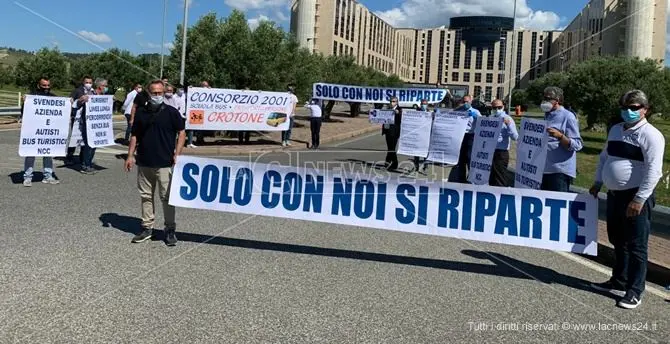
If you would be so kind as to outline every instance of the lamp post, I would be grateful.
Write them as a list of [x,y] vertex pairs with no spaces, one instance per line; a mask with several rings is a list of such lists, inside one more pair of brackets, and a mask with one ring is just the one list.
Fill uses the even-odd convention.
[[163,79],[164,57],[165,35],[165,26],[166,18],[167,4],[167,0],[164,0],[163,12],[162,31],[161,52],[160,78]]
[[508,109],[508,113],[511,114],[512,104],[512,79],[514,75],[513,72],[513,68],[512,63],[514,56],[513,56],[515,49],[514,50],[515,32],[516,11],[517,5],[517,0],[514,0],[513,15],[513,24],[511,41],[510,48],[510,54],[509,65],[510,71],[509,76],[510,74],[509,82]]
[[185,87],[184,81],[185,67],[186,50],[187,38],[187,28],[188,6],[188,2],[191,0],[184,0],[184,11],[182,27],[182,48],[181,55],[180,78],[180,86]]

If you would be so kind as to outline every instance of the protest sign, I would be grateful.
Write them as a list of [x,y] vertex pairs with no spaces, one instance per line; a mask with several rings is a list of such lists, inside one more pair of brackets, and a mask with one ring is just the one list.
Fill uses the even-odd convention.
[[399,144],[397,153],[410,156],[425,157],[428,155],[430,142],[430,134],[432,123],[432,113],[423,111],[405,110],[402,115],[401,127],[399,140]]
[[71,128],[71,132],[68,147],[76,147],[84,145],[82,132],[81,131],[81,120],[82,108],[77,111]]
[[451,111],[440,111],[435,114],[431,136],[429,152],[427,160],[441,163],[454,165],[458,162],[461,144],[467,128],[469,114],[467,112]]
[[369,111],[369,122],[373,124],[394,124],[394,120],[395,110],[383,110],[373,109]]
[[88,95],[89,99],[86,103],[86,117],[85,121],[86,127],[87,142],[88,146],[94,148],[115,145],[115,139],[113,131],[113,96],[109,95]]
[[187,95],[187,114],[186,129],[206,130],[281,131],[287,130],[289,125],[289,117],[293,110],[294,104],[290,93],[284,92],[271,92],[189,87]]
[[58,97],[31,95],[26,95],[22,117],[19,148],[19,156],[24,157],[33,157],[46,156],[50,157],[65,156],[68,136],[69,133],[70,103],[69,99],[65,97]]
[[399,103],[411,103],[420,104],[422,99],[426,99],[429,104],[441,103],[447,94],[447,90],[437,88],[433,89],[427,88],[403,88],[369,87],[320,83],[313,84],[313,85],[313,97],[319,99],[350,102],[373,103],[389,103],[392,97],[398,97]]
[[468,176],[468,181],[477,185],[488,185],[489,177],[491,172],[493,156],[497,145],[499,136],[502,128],[503,121],[503,117],[488,117],[478,116],[476,120],[473,145],[471,154],[470,169]]
[[515,188],[522,188],[540,189],[544,171],[547,153],[547,147],[548,135],[546,129],[546,121],[535,119],[523,118],[520,127],[520,138],[517,145],[517,153],[515,177]]
[[181,156],[175,164],[169,199],[169,203],[173,206],[295,219],[425,234],[570,252],[597,255],[597,200],[588,194],[565,193],[450,183],[432,183],[416,179],[406,183],[372,176],[354,178],[339,171],[331,170],[320,171],[312,169],[187,156]]

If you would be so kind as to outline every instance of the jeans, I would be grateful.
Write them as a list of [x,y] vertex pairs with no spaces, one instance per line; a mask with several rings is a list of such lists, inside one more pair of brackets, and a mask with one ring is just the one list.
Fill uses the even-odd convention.
[[509,186],[509,181],[508,177],[509,173],[508,167],[509,163],[509,151],[496,149],[493,156],[492,163],[492,167],[489,180],[489,185],[492,186],[506,187]]
[[282,132],[282,142],[290,141],[291,137],[292,128],[293,124],[293,118],[289,118],[289,123],[288,128],[287,130]]
[[319,147],[320,141],[320,131],[322,122],[322,118],[318,117],[316,118],[311,118],[310,121],[311,139],[312,143],[312,147]]
[[654,194],[644,203],[640,215],[633,217],[626,217],[626,211],[629,203],[633,200],[638,188],[629,190],[617,191],[609,191],[607,201],[607,232],[610,243],[614,246],[615,262],[612,272],[611,281],[616,289],[634,292],[639,298],[644,290],[647,270],[648,246],[648,240],[650,232],[651,216],[651,210],[655,204]]
[[124,115],[127,121],[127,127],[125,133],[125,141],[127,141],[129,140],[131,135],[132,127],[130,120],[131,120],[131,116],[130,114],[126,114]]
[[[32,180],[34,168],[35,161],[36,157],[26,157],[24,161],[24,180]],[[53,178],[53,157],[43,157],[44,179],[49,179]]]
[[562,173],[554,173],[552,174],[544,174],[542,179],[541,190],[549,191],[566,192],[570,192],[570,188],[572,181],[572,177]]
[[169,204],[169,193],[172,174],[172,167],[158,168],[154,168],[138,166],[138,174],[137,185],[140,193],[142,213],[141,218],[141,225],[143,229],[153,229],[155,221],[155,211],[154,192],[157,187],[160,201],[161,200],[164,216],[164,223],[166,230],[173,231],[176,229],[175,216],[175,207]]
[[459,155],[459,160],[456,166],[451,169],[448,180],[450,182],[463,183],[467,183],[467,177],[468,169],[470,164],[471,152],[474,139],[474,134],[470,133],[466,133],[463,139]]
[[89,147],[88,141],[85,122],[81,121],[82,136],[84,143],[84,145],[80,147],[81,165],[82,169],[89,168],[93,168],[93,159],[95,154],[96,148]]

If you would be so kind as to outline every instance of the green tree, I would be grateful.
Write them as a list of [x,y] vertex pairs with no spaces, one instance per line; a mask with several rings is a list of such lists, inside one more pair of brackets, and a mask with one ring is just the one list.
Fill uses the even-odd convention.
[[34,54],[19,60],[16,66],[15,73],[15,82],[17,86],[26,87],[34,89],[39,78],[44,76],[50,78],[51,87],[55,89],[67,87],[69,79],[69,66],[67,58],[56,48],[52,49],[42,48]]
[[[526,104],[531,104],[538,105],[542,102],[544,89],[549,86],[554,86],[559,87],[564,90],[564,93],[569,93],[571,90],[571,86],[568,86],[569,74],[567,73],[557,73],[553,72],[544,75],[540,78],[533,81],[525,90],[525,100]],[[514,98],[514,93],[516,89],[513,93],[513,106],[523,104],[516,104]],[[570,98],[569,94],[565,94],[566,99]]]
[[15,81],[14,69],[12,66],[8,66],[0,65],[0,86],[9,85],[14,83]]

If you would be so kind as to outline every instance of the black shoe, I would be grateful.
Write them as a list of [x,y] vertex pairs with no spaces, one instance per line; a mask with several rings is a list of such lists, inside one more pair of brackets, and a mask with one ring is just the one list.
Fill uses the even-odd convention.
[[620,307],[627,309],[633,309],[640,305],[641,304],[641,300],[639,296],[634,292],[630,290],[628,291],[627,291],[625,295],[617,304]]
[[599,283],[591,283],[590,285],[592,288],[597,290],[603,292],[609,293],[619,297],[623,297],[627,294],[626,293],[622,288],[616,287],[614,285],[611,281],[605,281],[607,282]]
[[153,234],[153,230],[151,229],[144,229],[141,233],[137,234],[131,241],[133,243],[140,243],[145,241],[151,238]]
[[170,231],[166,232],[166,239],[165,241],[167,246],[174,246],[177,244],[177,240],[176,236],[175,231]]

